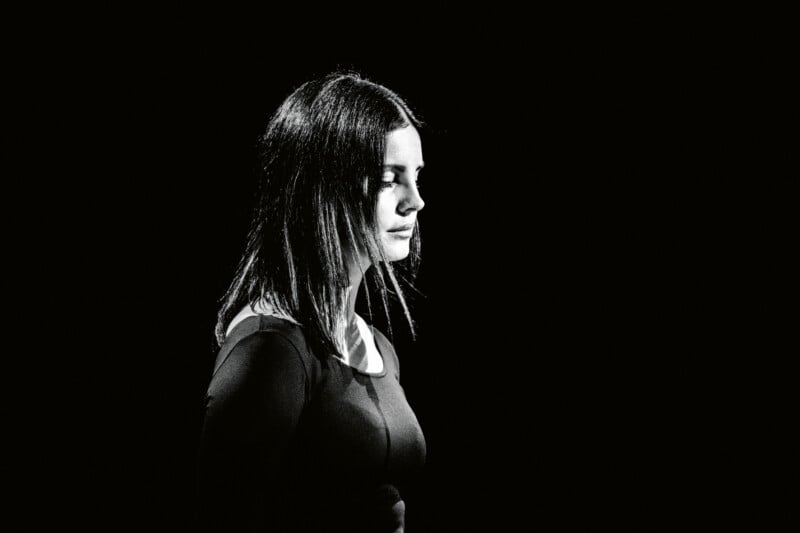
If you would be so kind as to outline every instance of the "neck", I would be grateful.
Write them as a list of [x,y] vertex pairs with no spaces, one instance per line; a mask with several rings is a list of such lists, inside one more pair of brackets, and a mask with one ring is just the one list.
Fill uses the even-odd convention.
[[355,319],[355,308],[357,297],[363,278],[363,274],[369,266],[369,262],[361,259],[360,264],[355,261],[351,261],[348,270],[349,274],[350,284],[346,294],[346,306],[348,322],[352,323]]

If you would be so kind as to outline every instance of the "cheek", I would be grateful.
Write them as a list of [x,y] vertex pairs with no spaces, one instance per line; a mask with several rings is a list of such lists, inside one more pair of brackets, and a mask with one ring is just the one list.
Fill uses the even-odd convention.
[[379,227],[382,231],[390,228],[392,224],[395,208],[394,199],[390,192],[384,192],[379,197],[377,207],[377,215]]

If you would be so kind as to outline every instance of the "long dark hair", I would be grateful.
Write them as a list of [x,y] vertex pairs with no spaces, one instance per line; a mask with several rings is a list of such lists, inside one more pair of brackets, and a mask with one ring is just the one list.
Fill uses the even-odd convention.
[[243,255],[233,280],[222,301],[215,332],[218,344],[223,344],[227,325],[243,306],[266,301],[280,313],[300,324],[314,347],[341,356],[347,319],[344,296],[349,285],[347,251],[357,249],[367,253],[372,266],[364,275],[368,309],[371,318],[370,284],[380,295],[390,335],[392,335],[388,296],[395,296],[401,305],[413,338],[415,327],[397,277],[410,285],[416,276],[419,263],[420,237],[417,224],[411,239],[409,256],[395,270],[385,256],[379,236],[376,210],[385,152],[386,135],[393,130],[411,125],[420,130],[422,125],[408,106],[396,93],[355,73],[337,72],[301,85],[284,101],[271,118],[264,134],[259,140],[259,195]]

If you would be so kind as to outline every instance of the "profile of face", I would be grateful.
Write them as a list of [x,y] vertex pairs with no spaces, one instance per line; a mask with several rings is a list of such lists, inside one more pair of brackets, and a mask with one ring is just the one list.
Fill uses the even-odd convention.
[[384,251],[389,261],[400,261],[408,256],[410,243],[418,213],[425,205],[420,195],[417,185],[418,174],[424,165],[422,154],[421,140],[418,131],[411,125],[390,131],[386,138],[386,150],[382,178],[382,182],[377,204],[377,218],[380,237]]

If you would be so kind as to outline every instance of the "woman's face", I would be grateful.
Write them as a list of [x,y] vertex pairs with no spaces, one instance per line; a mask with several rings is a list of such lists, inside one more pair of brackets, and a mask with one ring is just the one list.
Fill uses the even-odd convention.
[[416,222],[417,212],[425,206],[417,186],[417,179],[420,171],[424,165],[422,157],[421,140],[417,131],[412,125],[391,131],[387,136],[381,190],[378,198],[377,211],[379,232],[384,251],[389,261],[399,261],[408,256],[410,239]]

